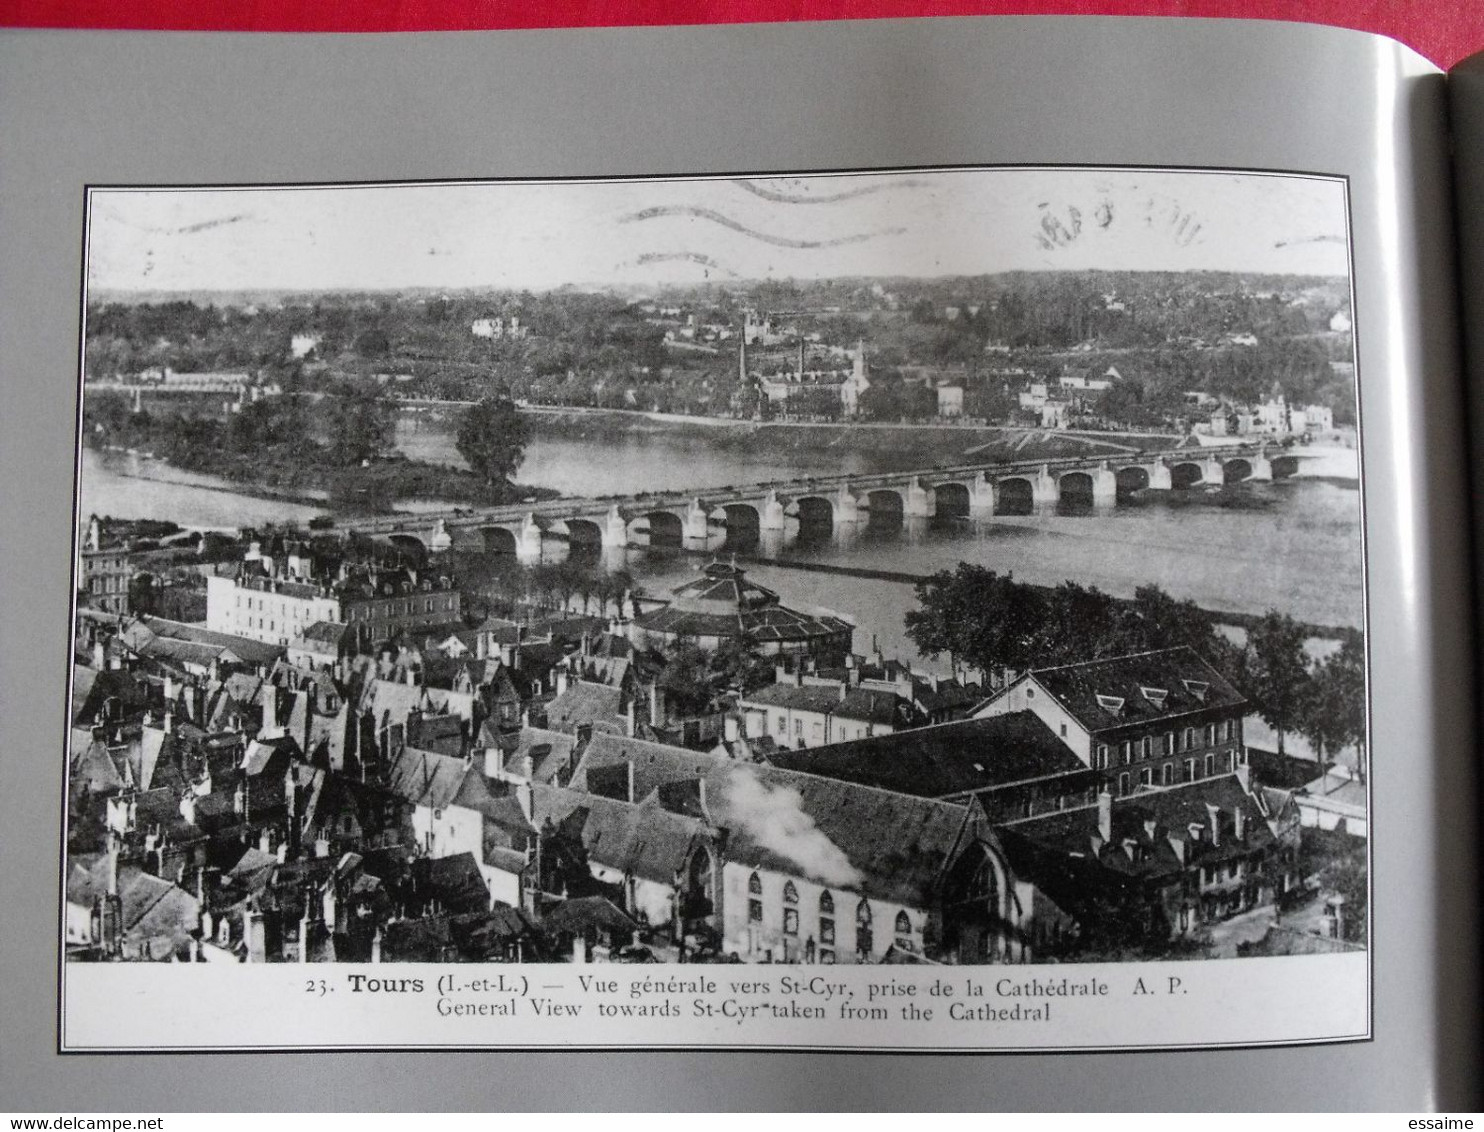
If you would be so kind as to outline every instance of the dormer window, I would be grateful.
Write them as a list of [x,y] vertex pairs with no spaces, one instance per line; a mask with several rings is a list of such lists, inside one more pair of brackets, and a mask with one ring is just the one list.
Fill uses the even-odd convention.
[[1199,701],[1204,703],[1210,686],[1208,682],[1203,681],[1186,679],[1182,681],[1187,691]]
[[1099,705],[1103,710],[1115,716],[1120,715],[1125,704],[1124,698],[1110,695],[1097,694],[1096,698]]
[[1156,709],[1163,710],[1168,696],[1168,689],[1145,686],[1141,686],[1141,693]]

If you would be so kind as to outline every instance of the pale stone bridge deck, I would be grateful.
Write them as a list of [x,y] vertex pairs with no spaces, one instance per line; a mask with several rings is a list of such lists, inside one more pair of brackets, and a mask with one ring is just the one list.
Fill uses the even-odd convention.
[[547,543],[586,544],[605,549],[664,544],[699,551],[720,551],[732,530],[747,530],[758,535],[786,532],[804,522],[842,527],[873,521],[900,521],[946,514],[974,517],[1029,513],[1058,504],[1065,497],[1082,499],[1095,508],[1113,506],[1119,494],[1141,490],[1178,490],[1245,481],[1269,481],[1294,475],[1302,455],[1274,444],[1252,443],[1216,447],[1016,461],[1001,459],[899,472],[827,475],[680,492],[564,498],[542,502],[356,520],[344,525],[351,532],[435,551],[455,548],[515,554],[526,560],[539,560]]

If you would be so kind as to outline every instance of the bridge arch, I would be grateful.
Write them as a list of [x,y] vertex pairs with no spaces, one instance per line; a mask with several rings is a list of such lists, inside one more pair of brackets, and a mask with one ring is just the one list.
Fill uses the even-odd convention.
[[682,517],[670,511],[656,510],[647,512],[637,517],[630,525],[631,532],[640,536],[636,541],[643,545],[654,547],[681,548],[684,544],[684,522]]
[[1094,480],[1091,473],[1076,470],[1062,473],[1058,478],[1058,506],[1078,511],[1089,509],[1094,505]]
[[1133,465],[1117,469],[1115,475],[1118,495],[1122,496],[1150,488],[1151,483],[1150,474],[1144,466]]
[[596,521],[582,518],[572,518],[556,524],[552,531],[560,537],[564,535],[569,548],[569,553],[588,559],[593,559],[601,556],[603,541],[603,529]]
[[761,514],[755,505],[743,503],[727,503],[718,508],[719,516],[726,529],[724,545],[733,548],[756,546],[761,538]]
[[429,549],[427,545],[420,536],[406,532],[396,532],[388,535],[387,540],[395,549],[411,556],[419,563],[426,561]]
[[868,524],[901,527],[905,511],[905,504],[902,493],[893,489],[873,489],[866,493],[866,503],[868,510]]
[[796,503],[797,513],[801,530],[828,531],[833,530],[835,517],[835,504],[829,499],[819,495],[801,496]]
[[1224,462],[1221,466],[1223,483],[1228,484],[1238,483],[1251,477],[1253,473],[1253,466],[1248,460],[1241,458],[1235,458]]
[[1184,461],[1170,464],[1171,484],[1174,489],[1190,488],[1204,482],[1204,472],[1201,464],[1191,461]]
[[995,515],[1032,515],[1035,510],[1035,491],[1031,478],[1016,476],[999,480],[997,484]]
[[932,489],[934,493],[936,516],[940,518],[967,518],[971,511],[971,493],[968,486],[959,482],[951,481],[934,485]]
[[514,555],[518,553],[518,537],[516,533],[503,527],[481,527],[478,531],[483,541],[483,548],[486,553]]
[[1275,480],[1294,477],[1299,470],[1300,462],[1295,456],[1274,456],[1271,461],[1272,475]]

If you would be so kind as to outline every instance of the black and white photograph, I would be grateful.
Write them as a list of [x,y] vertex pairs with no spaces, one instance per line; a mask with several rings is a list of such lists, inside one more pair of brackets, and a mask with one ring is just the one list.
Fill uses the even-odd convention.
[[[62,932],[66,968],[97,964],[327,965],[345,998],[425,965],[467,996],[523,1014],[549,966],[654,965],[689,991],[747,964],[837,1026],[896,1017],[903,988],[945,979],[944,1026],[1126,993],[1086,972],[1177,961],[1235,961],[1234,981],[1266,960],[1364,959],[1370,938],[1367,663],[1361,443],[1346,181],[1309,174],[1135,168],[989,167],[651,179],[90,189],[87,201]],[[458,964],[501,964],[476,988]],[[856,982],[831,980],[828,966],[872,968]]]

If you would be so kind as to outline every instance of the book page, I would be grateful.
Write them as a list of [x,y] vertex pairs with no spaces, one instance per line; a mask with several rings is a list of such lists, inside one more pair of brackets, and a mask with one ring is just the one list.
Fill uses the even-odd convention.
[[[1451,913],[1423,847],[1453,813],[1437,795],[1467,721],[1467,678],[1438,676],[1466,639],[1430,619],[1462,572],[1460,438],[1420,406],[1451,393],[1446,309],[1414,302],[1444,236],[1411,181],[1441,140],[1435,93],[1393,47],[1293,30],[1150,24],[1119,33],[1128,51],[1263,49],[1274,73],[1261,91],[1234,79],[1215,133],[1182,68],[1141,68],[1091,129],[1092,86],[1078,74],[1032,116],[1026,90],[924,25],[695,34],[664,89],[596,111],[592,70],[609,42],[658,58],[666,35],[522,37],[565,64],[536,125],[520,67],[488,69],[514,39],[339,41],[346,72],[375,60],[496,85],[441,118],[379,117],[400,87],[289,115],[291,79],[260,108],[215,96],[172,117],[205,148],[107,129],[72,159],[73,209],[26,227],[58,264],[71,256],[72,351],[51,364],[56,439],[74,460],[55,522],[72,599],[47,638],[70,642],[69,676],[49,693],[69,724],[50,806],[59,1054],[139,1051],[672,1050],[703,1065],[708,1051],[1105,1053],[1335,1044],[1319,1058],[1409,1057],[1416,1082],[1446,1081],[1445,1006],[1428,934]],[[891,130],[868,129],[831,88],[834,36],[884,60],[931,59],[946,83],[892,100]],[[1320,128],[1277,128],[1275,89],[1303,41],[1380,93]],[[808,61],[744,115],[725,113],[737,36]],[[970,24],[984,58],[1064,58],[1091,24]],[[219,64],[206,42],[144,41],[180,68]],[[678,110],[672,92],[704,77],[705,96]],[[263,63],[287,64],[297,45],[267,40]],[[106,64],[114,40],[77,40]]]

